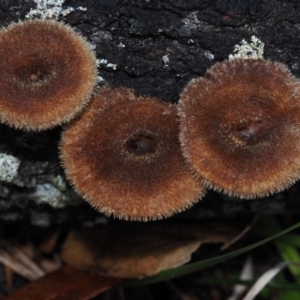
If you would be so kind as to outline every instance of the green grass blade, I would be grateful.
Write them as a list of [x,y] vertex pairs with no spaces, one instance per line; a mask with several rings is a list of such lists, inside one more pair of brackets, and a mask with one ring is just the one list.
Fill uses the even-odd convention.
[[[274,242],[277,249],[283,259],[287,262],[289,262],[300,263],[300,256],[298,250],[293,246],[284,242],[280,238]],[[292,274],[298,283],[300,282],[300,270],[299,265],[294,264],[290,264],[292,265],[289,265],[289,269]]]
[[280,295],[279,300],[291,300],[300,299],[300,295],[299,291],[295,290],[289,290],[291,291],[286,291]]
[[161,272],[155,276],[151,277],[141,280],[129,280],[121,284],[127,286],[151,284],[160,282],[176,278],[193,273],[212,266],[247,252],[258,247],[275,239],[282,236],[287,233],[295,229],[300,227],[300,222],[290,227],[275,234],[258,242],[248,246],[232,252],[219,256],[205,260],[189,264],[173,269],[166,270]]
[[[289,262],[293,262],[293,264],[289,264],[288,268],[295,279],[300,284],[300,268],[296,263],[300,264],[300,256],[297,243],[300,237],[299,235],[289,233],[275,240],[274,244],[279,254],[284,261]],[[278,231],[282,229],[274,217],[268,217],[262,218],[265,228],[268,228]]]
[[280,238],[284,243],[295,246],[295,247],[300,248],[300,235],[296,234],[293,234],[292,233],[285,235]]
[[[193,283],[198,284],[202,286],[204,285],[211,286],[233,286],[237,284],[241,284],[246,286],[250,286],[255,283],[255,280],[249,280],[251,281],[245,280],[241,280],[237,278],[227,279],[229,278],[222,278],[218,279],[214,278],[198,278],[194,280],[193,279]],[[300,291],[300,285],[297,283],[293,283],[279,282],[273,281],[268,284],[269,289],[270,288],[284,290],[296,290]]]

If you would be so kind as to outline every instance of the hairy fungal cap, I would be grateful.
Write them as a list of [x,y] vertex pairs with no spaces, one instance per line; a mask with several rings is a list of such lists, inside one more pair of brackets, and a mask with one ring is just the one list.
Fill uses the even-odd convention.
[[135,156],[145,155],[146,154],[155,153],[157,149],[157,142],[156,142],[154,137],[151,136],[151,134],[147,135],[147,134],[140,133],[140,134],[131,135],[125,145],[126,150],[130,153],[131,153]]
[[1,84],[0,93],[0,120],[14,127],[35,130],[46,129],[70,120],[81,110],[91,97],[97,78],[96,58],[85,39],[68,26],[55,21],[33,20],[10,25],[0,32],[0,80]]
[[178,136],[178,125],[175,107],[154,98],[143,98],[135,96],[131,90],[122,87],[113,89],[105,87],[95,96],[87,110],[67,127],[63,135],[61,145],[61,158],[68,177],[80,194],[93,206],[101,212],[124,219],[141,220],[151,220],[169,216],[187,208],[204,195],[204,189],[200,181],[194,178],[185,163],[180,151]]
[[285,65],[275,62],[251,59],[246,60],[237,59],[230,62],[226,61],[218,63],[208,70],[205,77],[192,80],[182,93],[179,105],[180,125],[180,139],[184,155],[196,173],[200,175],[206,185],[220,191],[245,198],[253,198],[259,196],[265,196],[282,190],[289,186],[300,177],[300,82],[292,75]]

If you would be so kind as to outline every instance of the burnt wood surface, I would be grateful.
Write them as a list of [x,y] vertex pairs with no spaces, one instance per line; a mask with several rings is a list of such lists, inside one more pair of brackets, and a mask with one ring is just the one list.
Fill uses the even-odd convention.
[[[75,9],[59,19],[80,31],[94,47],[100,63],[99,68],[100,83],[115,86],[123,85],[135,89],[136,93],[145,96],[156,96],[165,101],[176,103],[183,88],[193,78],[204,75],[205,71],[215,63],[223,60],[233,53],[234,47],[244,39],[249,42],[253,34],[265,43],[264,58],[285,63],[296,77],[300,77],[299,59],[300,55],[300,5],[297,1],[253,0],[249,1],[243,0],[200,0],[196,1],[170,0],[165,1],[151,0],[98,0],[84,1],[70,0],[63,3],[63,8],[71,7]],[[21,161],[16,178],[10,182],[0,181],[0,220],[9,221],[28,220],[35,225],[46,226],[53,224],[76,222],[94,223],[106,221],[104,217],[95,211],[76,194],[67,182],[58,157],[58,147],[62,127],[38,133],[12,129],[5,125],[0,125],[0,153],[12,154]],[[228,197],[215,192],[209,192],[205,198],[191,209],[171,218],[178,219],[207,219],[242,216],[259,211],[270,213],[281,213],[296,212],[300,210],[299,200],[300,184],[295,184],[290,189],[269,198],[254,200],[241,200]],[[11,1],[0,1],[0,20],[2,26],[25,19],[26,14],[37,5],[34,1],[17,0]],[[82,10],[77,7],[87,8]]]

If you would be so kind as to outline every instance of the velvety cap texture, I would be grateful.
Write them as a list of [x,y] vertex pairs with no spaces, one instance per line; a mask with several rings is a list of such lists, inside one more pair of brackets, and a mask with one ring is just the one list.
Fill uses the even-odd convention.
[[2,30],[0,34],[0,121],[17,128],[25,128],[31,130],[40,130],[50,128],[72,119],[84,106],[90,100],[97,78],[97,71],[95,55],[84,38],[69,27],[56,21],[36,20],[24,21],[26,22],[15,23]]
[[184,155],[194,171],[202,178],[204,183],[208,186],[231,195],[249,198],[268,195],[283,190],[298,180],[300,173],[300,83],[282,63],[264,60],[246,59],[237,59],[218,63],[208,70],[204,78],[195,79],[190,82],[182,93],[179,105],[180,125],[180,139]]
[[67,175],[77,191],[93,206],[101,212],[123,219],[142,220],[153,220],[172,215],[189,207],[204,195],[204,189],[200,181],[195,179],[186,165],[180,150],[178,135],[178,126],[176,108],[155,98],[146,98],[138,97],[128,88],[113,88],[103,87],[94,98],[85,112],[68,126],[63,135],[61,145],[61,158]]

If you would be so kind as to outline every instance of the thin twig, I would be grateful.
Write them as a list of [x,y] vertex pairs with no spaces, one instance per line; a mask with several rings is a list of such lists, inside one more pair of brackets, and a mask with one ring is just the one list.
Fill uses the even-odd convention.
[[258,220],[260,215],[260,213],[257,213],[249,225],[239,234],[234,238],[228,242],[223,245],[220,250],[223,251],[225,250],[235,243],[245,235],[255,224]]

